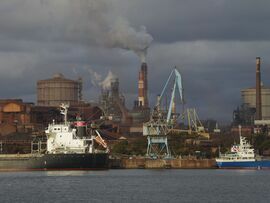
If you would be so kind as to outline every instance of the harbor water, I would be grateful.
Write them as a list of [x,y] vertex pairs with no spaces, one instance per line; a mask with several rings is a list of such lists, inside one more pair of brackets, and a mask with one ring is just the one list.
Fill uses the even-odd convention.
[[118,202],[217,202],[270,202],[270,170],[168,170],[145,170],[135,169],[133,170],[118,170],[96,171],[59,171],[25,172],[0,172],[0,202]]

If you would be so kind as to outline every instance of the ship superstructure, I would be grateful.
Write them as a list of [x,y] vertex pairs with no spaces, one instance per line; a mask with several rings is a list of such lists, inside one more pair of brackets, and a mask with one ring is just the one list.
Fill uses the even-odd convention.
[[62,104],[61,107],[61,112],[64,116],[64,123],[62,124],[55,124],[53,121],[53,124],[49,124],[48,129],[45,131],[47,136],[47,153],[51,154],[60,153],[93,153],[94,140],[95,136],[91,135],[87,135],[86,123],[83,121],[76,121],[74,126],[72,129],[71,124],[71,123],[67,121],[67,115],[68,105]]

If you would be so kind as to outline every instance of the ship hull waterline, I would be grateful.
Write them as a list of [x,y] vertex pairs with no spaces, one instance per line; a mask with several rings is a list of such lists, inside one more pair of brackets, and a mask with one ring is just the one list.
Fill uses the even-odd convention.
[[228,162],[230,161],[225,162],[217,161],[217,167],[223,169],[270,169],[270,160],[263,160],[259,161],[234,161]]
[[9,171],[32,170],[104,170],[108,169],[109,161],[108,154],[102,153],[98,154],[48,154],[26,155],[0,155],[0,171]]

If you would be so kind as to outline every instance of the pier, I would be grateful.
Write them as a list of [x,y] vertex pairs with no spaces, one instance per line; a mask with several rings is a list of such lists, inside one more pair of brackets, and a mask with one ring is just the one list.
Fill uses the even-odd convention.
[[155,159],[139,158],[135,158],[131,157],[133,158],[110,159],[110,168],[113,169],[215,169],[216,167],[216,163],[214,159]]

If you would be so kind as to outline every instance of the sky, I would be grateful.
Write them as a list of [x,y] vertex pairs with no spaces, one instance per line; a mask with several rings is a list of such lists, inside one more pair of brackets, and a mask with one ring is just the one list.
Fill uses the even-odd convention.
[[241,102],[241,89],[255,86],[255,58],[260,55],[262,62],[262,79],[265,86],[270,86],[268,79],[270,62],[269,54],[270,46],[270,0],[264,0],[168,0],[42,0],[0,0],[0,99],[13,98],[21,98],[27,102],[36,102],[36,84],[37,80],[50,78],[56,73],[62,72],[67,78],[76,79],[81,76],[84,82],[83,91],[85,101],[97,101],[102,82],[108,74],[117,76],[120,81],[120,89],[127,99],[127,104],[130,108],[137,95],[137,81],[141,60],[146,60],[149,68],[149,94],[151,106],[155,104],[156,96],[161,93],[164,83],[175,65],[182,74],[186,106],[196,108],[201,119],[215,119],[221,122],[230,122],[232,118],[232,112]]

